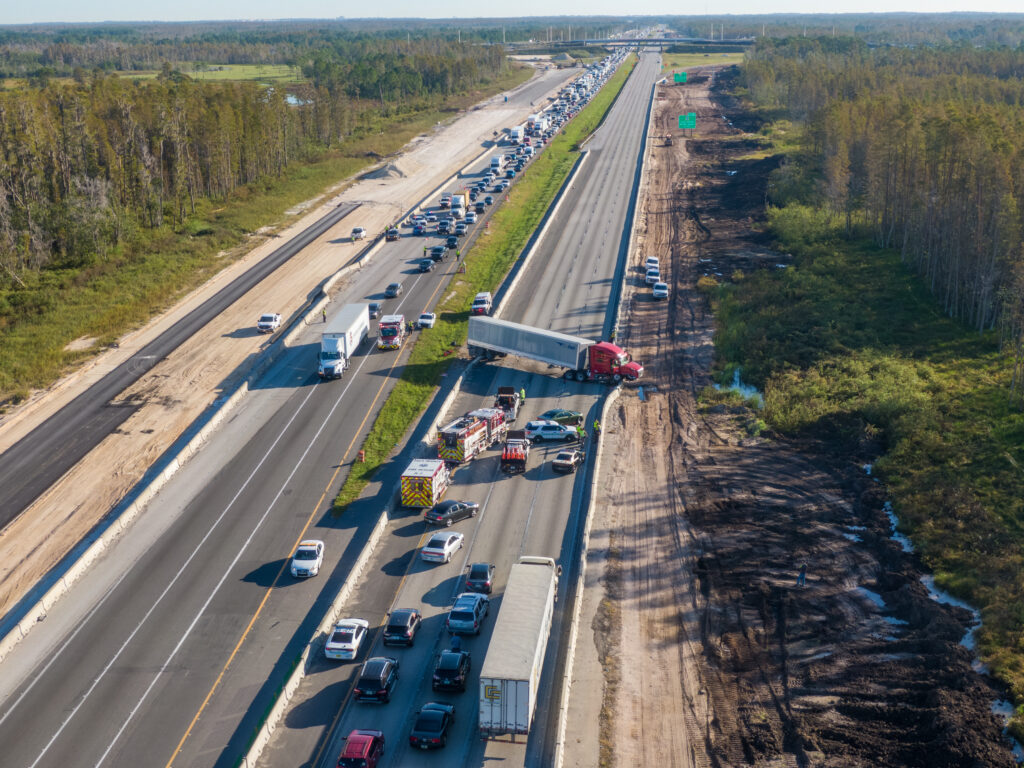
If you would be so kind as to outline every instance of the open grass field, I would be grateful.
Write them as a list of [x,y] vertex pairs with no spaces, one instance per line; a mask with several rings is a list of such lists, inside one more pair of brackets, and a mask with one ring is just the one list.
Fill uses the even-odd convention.
[[[196,213],[180,232],[167,227],[138,231],[131,243],[107,260],[85,269],[28,271],[22,278],[46,300],[37,307],[32,319],[9,326],[3,317],[4,301],[0,293],[0,403],[22,401],[32,388],[46,387],[66,371],[134,327],[138,327],[248,250],[249,234],[269,224],[284,226],[294,218],[283,213],[299,203],[316,197],[340,181],[358,174],[373,161],[368,152],[386,155],[399,151],[408,141],[491,94],[506,90],[530,78],[531,68],[513,68],[502,79],[482,88],[436,103],[419,112],[388,118],[367,119],[363,132],[335,150],[323,153],[316,162],[292,164],[283,176],[238,191],[225,201],[197,200]],[[66,345],[81,336],[94,337],[99,341],[87,350],[69,350]]]
[[[253,81],[286,84],[303,82],[304,78],[299,67],[288,65],[240,65],[218,64],[200,64],[189,62],[178,62],[171,66],[194,80],[215,81]],[[139,79],[151,79],[159,76],[159,71],[117,71],[119,77]]]
[[681,71],[697,66],[715,64],[738,64],[743,62],[744,53],[739,52],[733,53],[685,54],[663,54],[663,67],[666,72]]
[[494,291],[508,273],[576,162],[579,143],[596,129],[621,90],[636,61],[635,55],[619,70],[596,96],[530,165],[513,186],[514,194],[502,204],[490,221],[489,234],[482,236],[464,258],[467,271],[452,282],[449,294],[437,307],[438,320],[434,328],[420,334],[400,379],[383,407],[364,444],[365,462],[354,465],[334,503],[334,514],[341,514],[346,506],[355,500],[425,408],[452,361],[444,352],[464,344],[467,332],[469,311],[473,296],[479,291]]

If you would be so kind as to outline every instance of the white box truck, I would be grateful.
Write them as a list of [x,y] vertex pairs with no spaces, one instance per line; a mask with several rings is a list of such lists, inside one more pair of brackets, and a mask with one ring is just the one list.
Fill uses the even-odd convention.
[[510,129],[509,134],[509,142],[513,145],[517,145],[522,141],[525,134],[523,126],[517,126]]
[[483,738],[528,734],[537,701],[538,687],[551,625],[560,569],[552,558],[523,555],[512,568],[481,672],[479,684],[479,730]]
[[369,335],[369,308],[367,304],[348,304],[343,307],[330,321],[322,333],[318,372],[321,379],[331,379],[340,378],[349,365],[349,361],[363,340]]

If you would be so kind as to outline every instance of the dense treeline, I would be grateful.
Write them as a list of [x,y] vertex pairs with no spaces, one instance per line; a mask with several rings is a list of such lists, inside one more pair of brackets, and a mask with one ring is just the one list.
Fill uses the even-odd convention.
[[79,81],[52,82],[44,87],[0,90],[0,283],[16,286],[22,269],[90,266],[138,229],[183,225],[200,198],[222,199],[241,186],[280,175],[289,164],[338,144],[364,124],[363,113],[411,112],[452,93],[463,92],[502,73],[507,65],[499,48],[445,44],[437,40],[395,41],[404,51],[362,43],[341,53],[324,53],[316,60],[334,63],[330,78],[317,71],[313,83],[294,87],[292,94],[248,82],[200,83],[170,69],[156,80],[135,82],[98,73]]
[[491,55],[502,55],[498,47],[502,42],[566,37],[592,36],[626,29],[626,24],[610,19],[555,18],[539,20],[348,20],[208,23],[177,23],[81,25],[45,25],[0,29],[0,78],[19,78],[45,76],[71,76],[76,69],[130,72],[159,70],[164,62],[176,63],[193,62],[260,65],[281,64],[302,65],[327,50],[344,60],[365,58],[370,51],[410,56],[424,54],[447,56],[453,43],[493,46]]
[[[1012,287],[1021,263],[1021,241],[1024,219],[1024,50],[999,49],[981,50],[969,47],[872,49],[855,39],[792,39],[759,43],[743,70],[749,94],[758,104],[779,109],[804,125],[803,144],[808,162],[783,169],[776,178],[776,203],[801,197],[841,218],[848,235],[869,234],[878,246],[898,249],[904,261],[921,275],[946,312],[982,330],[994,328],[1020,293]],[[803,182],[809,170],[818,181],[812,185]]]
[[688,17],[667,17],[658,19],[683,36],[719,38],[723,33],[726,39],[749,37],[785,38],[800,35],[811,38],[822,36],[854,37],[874,45],[967,44],[974,46],[1002,45],[1016,46],[1024,42],[1024,14],[960,13],[850,13],[735,15]]

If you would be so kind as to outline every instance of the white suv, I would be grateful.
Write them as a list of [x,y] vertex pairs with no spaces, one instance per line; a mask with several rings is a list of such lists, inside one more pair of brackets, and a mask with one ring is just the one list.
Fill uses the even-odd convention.
[[278,329],[281,325],[282,319],[280,314],[266,313],[259,318],[257,325],[257,331],[260,333],[272,333]]
[[526,438],[533,442],[540,441],[560,441],[569,442],[578,440],[578,433],[575,427],[560,424],[554,421],[538,420],[527,423],[525,428]]
[[353,241],[365,239],[366,235],[366,230],[361,227],[357,227],[352,230],[351,235],[351,240]]

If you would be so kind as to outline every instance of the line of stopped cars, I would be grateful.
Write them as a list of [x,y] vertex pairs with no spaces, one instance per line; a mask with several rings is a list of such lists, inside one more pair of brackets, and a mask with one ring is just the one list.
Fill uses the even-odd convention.
[[[490,597],[495,583],[495,567],[493,563],[478,562],[470,565],[465,573],[462,591],[455,597],[444,623],[447,633],[453,638],[451,646],[436,653],[430,686],[436,694],[461,694],[467,690],[473,665],[473,654],[463,648],[457,637],[479,635],[490,614]],[[477,516],[481,510],[478,502],[448,498],[437,502],[423,513],[425,524],[438,528],[420,549],[420,559],[429,563],[447,564],[465,544],[465,534],[451,529],[454,524]],[[525,431],[528,441],[566,443],[552,462],[555,471],[573,472],[585,461],[585,454],[581,446],[583,414],[566,409],[550,409],[526,424]],[[398,656],[381,655],[369,657],[363,663],[352,695],[355,701],[388,704],[399,681],[401,664]],[[435,700],[422,703],[407,737],[410,745],[418,749],[436,749],[445,747],[456,713],[456,704],[450,701]],[[373,647],[372,631],[368,621],[358,618],[345,618],[336,623],[324,646],[325,658],[337,661],[356,661],[364,644]],[[346,738],[338,764],[339,768],[376,766],[384,750],[384,734],[379,730],[355,729]],[[413,608],[395,608],[387,616],[381,635],[382,646],[413,646],[425,620],[420,610]],[[303,541],[292,563],[307,564],[294,573],[314,576],[319,567],[308,564],[322,560],[322,542]]]

